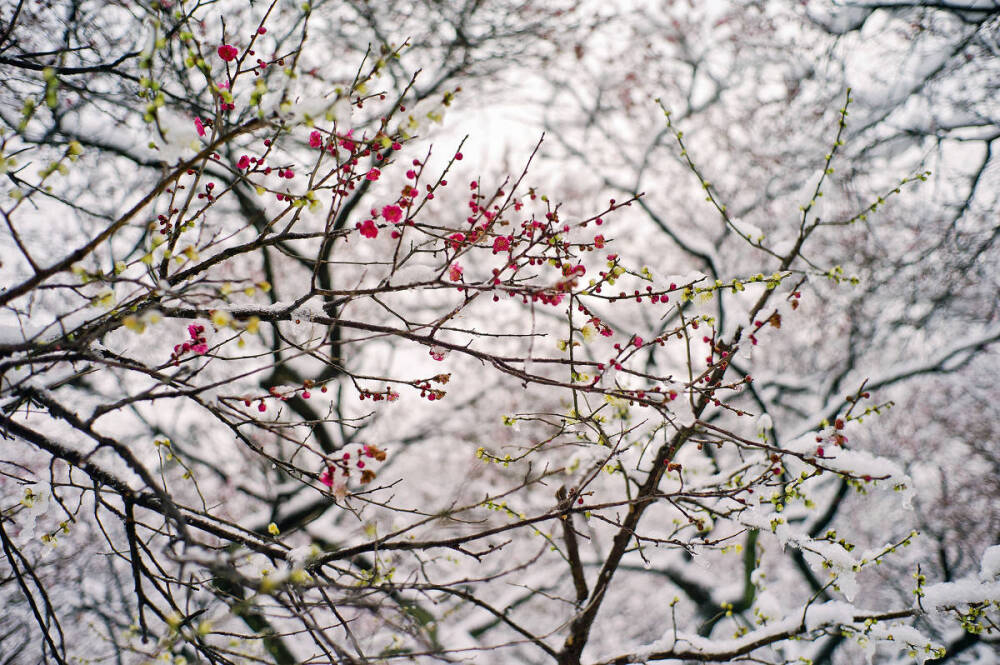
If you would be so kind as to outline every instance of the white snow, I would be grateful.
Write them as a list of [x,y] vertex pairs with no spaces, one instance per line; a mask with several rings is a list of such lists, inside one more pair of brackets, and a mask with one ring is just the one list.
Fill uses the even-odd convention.
[[1000,601],[1000,582],[981,583],[971,579],[966,579],[953,582],[936,584],[925,587],[925,594],[922,603],[926,609],[935,609],[940,610],[952,607],[958,608],[962,606],[974,603]]
[[829,601],[822,604],[812,605],[806,610],[805,623],[807,630],[811,631],[827,625],[848,625],[853,623],[857,609],[850,603],[839,601]]
[[981,560],[980,579],[985,582],[990,582],[1000,575],[1000,545],[995,545],[985,550]]

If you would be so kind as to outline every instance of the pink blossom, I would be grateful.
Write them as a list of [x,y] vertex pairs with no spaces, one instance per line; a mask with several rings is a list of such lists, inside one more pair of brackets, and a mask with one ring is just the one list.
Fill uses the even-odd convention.
[[244,155],[239,158],[237,165],[240,170],[244,170],[250,167],[250,160],[248,156]]
[[234,46],[227,44],[223,44],[218,49],[218,54],[221,59],[227,62],[231,61],[237,58],[238,54],[238,50]]
[[447,353],[447,349],[436,345],[430,347],[429,353],[434,360],[438,361],[442,361]]
[[309,138],[309,143],[310,147],[315,148],[321,148],[323,141],[321,133],[318,131],[311,131]]
[[379,179],[380,175],[380,170],[376,168],[372,168],[365,176],[367,180],[371,181],[375,181]]
[[493,247],[493,254],[497,254],[501,252],[506,251],[510,249],[510,242],[509,238],[503,236],[499,236],[494,240]]
[[466,238],[464,234],[460,232],[458,232],[448,236],[449,244],[452,249],[458,249],[463,241],[465,241]]
[[389,222],[398,222],[402,216],[402,211],[400,207],[395,205],[388,205],[383,207],[381,213],[384,219]]
[[319,478],[320,482],[328,487],[332,487],[333,483],[334,467],[327,467],[321,474]]
[[368,238],[375,238],[378,234],[378,229],[372,220],[365,220],[358,227],[362,235]]
[[206,136],[206,131],[204,125],[202,121],[199,117],[194,118],[194,123],[199,136]]
[[453,263],[449,268],[449,279],[454,282],[457,282],[461,280],[463,273],[463,268],[457,263]]
[[321,474],[319,479],[321,483],[329,487],[336,498],[343,499],[347,494],[347,480],[349,475],[345,469],[338,473],[338,467],[330,465]]

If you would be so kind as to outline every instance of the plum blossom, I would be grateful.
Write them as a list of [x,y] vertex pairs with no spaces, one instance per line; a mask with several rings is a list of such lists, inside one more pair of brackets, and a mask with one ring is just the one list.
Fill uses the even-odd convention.
[[506,251],[510,249],[510,238],[503,236],[499,236],[494,240],[493,247],[493,254],[498,254],[498,253]]
[[402,216],[402,211],[400,207],[395,205],[388,205],[383,207],[381,212],[382,216],[386,221],[394,223],[399,221]]
[[359,224],[358,228],[363,236],[369,238],[375,238],[378,234],[378,229],[372,220],[365,220]]
[[455,263],[450,266],[448,271],[449,275],[449,279],[454,282],[458,282],[462,279],[463,267],[457,263]]
[[204,355],[208,352],[207,340],[205,336],[205,327],[197,324],[190,324],[187,329],[190,339],[174,346],[171,358],[175,365],[179,363],[179,359],[184,353],[193,352],[199,355]]
[[347,494],[347,483],[353,480],[365,485],[375,479],[377,469],[386,458],[386,452],[374,445],[368,444],[349,444],[333,455],[326,467],[320,475],[319,480],[322,484],[328,486],[336,498],[344,498]]
[[206,340],[204,336],[205,327],[204,326],[192,324],[187,327],[191,339],[190,350],[198,354],[205,354],[208,349]]
[[236,47],[228,44],[224,44],[218,47],[218,54],[221,59],[227,62],[234,60],[238,57],[238,51]]
[[350,473],[335,466],[328,466],[322,473],[319,478],[320,482],[328,487],[336,498],[343,499],[347,494],[347,482]]

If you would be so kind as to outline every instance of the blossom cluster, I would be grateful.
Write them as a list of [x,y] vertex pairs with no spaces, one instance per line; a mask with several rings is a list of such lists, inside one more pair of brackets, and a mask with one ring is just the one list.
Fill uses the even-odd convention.
[[366,484],[375,479],[377,470],[386,459],[387,455],[386,451],[372,444],[349,444],[329,458],[326,466],[319,476],[319,481],[328,488],[338,498],[344,498],[348,492],[348,484],[352,482]]

